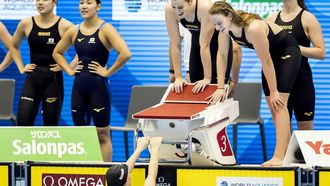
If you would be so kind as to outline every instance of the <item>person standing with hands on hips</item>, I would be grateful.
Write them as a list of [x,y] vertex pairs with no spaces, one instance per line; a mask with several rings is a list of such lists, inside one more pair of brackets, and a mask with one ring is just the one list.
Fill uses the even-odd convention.
[[[130,51],[125,42],[115,28],[110,24],[98,17],[98,12],[101,7],[101,0],[80,0],[79,7],[83,22],[77,26],[72,26],[64,35],[55,49],[53,55],[54,59],[63,69],[67,73],[75,78],[72,90],[71,103],[72,116],[75,126],[84,126],[89,125],[85,118],[85,112],[91,113],[93,122],[96,127],[103,158],[104,161],[112,161],[112,146],[110,136],[110,104],[109,85],[108,78],[114,74],[130,59],[131,55]],[[75,70],[69,65],[64,57],[64,53],[68,50],[71,45],[74,45],[78,58],[79,62]],[[107,64],[109,56],[109,51],[113,49],[117,50],[118,56],[113,64],[107,70]]]
[[[36,8],[39,14],[35,16],[25,18],[20,21],[13,36],[12,42],[12,46],[10,50],[12,57],[16,63],[21,74],[27,74],[19,102],[17,117],[17,122],[18,126],[33,126],[37,115],[40,103],[42,103],[43,119],[45,126],[56,126],[59,124],[64,95],[63,75],[61,69],[52,56],[53,50],[65,32],[72,24],[72,23],[54,14],[54,8],[57,4],[57,0],[36,0]],[[25,37],[27,38],[30,50],[30,63],[24,66],[23,63],[19,47]]]

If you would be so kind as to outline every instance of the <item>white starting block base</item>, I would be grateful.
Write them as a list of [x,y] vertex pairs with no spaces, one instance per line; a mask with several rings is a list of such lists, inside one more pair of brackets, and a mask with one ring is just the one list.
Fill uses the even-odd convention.
[[[200,131],[197,131],[192,135],[191,160],[190,159],[192,165],[232,165],[236,164],[236,160],[233,154],[229,140],[227,136],[226,128],[229,121],[228,121]],[[203,120],[199,119],[200,120],[189,121],[181,120],[183,121],[161,120],[148,120],[144,121],[141,127],[144,136],[161,136],[164,140],[179,141],[188,141],[188,136],[191,130],[200,127]],[[188,144],[162,144],[159,152],[160,159],[169,160],[183,160],[187,158],[188,148]]]
[[[133,118],[139,119],[139,126],[137,130],[142,132],[144,136],[161,136],[163,139],[163,143],[160,148],[159,158],[162,160],[159,162],[180,163],[189,163],[193,165],[233,165],[237,163],[233,153],[226,130],[226,127],[236,119],[239,114],[239,109],[238,102],[232,99],[228,99],[222,103],[219,103],[213,106],[208,107],[207,103],[195,103],[185,100],[187,109],[191,115],[187,115],[179,116],[176,112],[182,112],[182,102],[179,102],[180,107],[176,107],[174,102],[169,103],[175,106],[170,110],[174,113],[167,113],[161,109],[165,108],[167,94],[172,92],[167,91],[161,103],[150,108],[133,115]],[[207,104],[195,113],[190,113],[194,106],[200,107],[200,104]],[[189,119],[177,119],[180,117],[185,117]],[[214,91],[208,91],[210,95]],[[171,118],[172,116],[178,116],[177,118]],[[156,116],[151,115],[155,113]]]

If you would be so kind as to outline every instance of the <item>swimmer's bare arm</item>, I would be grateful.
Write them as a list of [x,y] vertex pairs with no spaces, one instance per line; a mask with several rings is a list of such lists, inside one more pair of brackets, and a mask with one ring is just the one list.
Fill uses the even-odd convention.
[[[1,42],[5,45],[5,47],[9,50],[10,48],[12,37],[6,28],[3,24],[4,23],[0,22],[0,38]],[[12,60],[10,52],[11,51],[8,51],[5,57],[1,63],[0,66],[0,72],[1,72],[11,64]]]
[[128,167],[128,172],[131,173],[134,168],[136,161],[140,155],[143,150],[146,149],[149,143],[149,137],[140,137],[139,139],[138,137],[137,144],[136,148],[134,152],[126,162],[126,164]]
[[179,93],[183,91],[183,87],[184,87],[186,83],[182,76],[182,71],[181,66],[182,62],[181,57],[181,39],[178,22],[177,16],[173,10],[173,9],[170,4],[171,3],[168,3],[165,8],[165,19],[167,30],[169,36],[170,42],[169,51],[171,59],[173,66],[175,78],[173,89],[173,91]]
[[24,66],[19,48],[24,38],[27,37],[26,33],[28,32],[25,30],[29,30],[31,26],[32,22],[31,17],[21,20],[17,27],[12,39],[12,44],[10,48],[11,56],[15,62],[18,68],[20,73],[22,74],[26,72],[32,72],[35,67],[35,65],[33,64],[27,64],[24,68]]
[[312,43],[313,47],[308,47],[300,46],[300,49],[303,56],[310,58],[317,59],[321,59],[321,60],[325,59],[326,55],[325,43],[324,40],[320,23],[319,22],[315,16],[309,12],[305,11],[304,11],[302,15],[302,23],[309,38]]
[[204,77],[202,80],[197,81],[195,86],[192,91],[193,91],[193,93],[203,92],[207,85],[211,83],[212,73],[211,53],[210,52],[210,44],[214,31],[214,26],[212,25],[208,11],[210,7],[210,4],[199,4],[201,5],[198,10],[198,13],[201,24],[199,41],[200,45],[200,53],[202,65],[203,65]]
[[56,46],[53,52],[53,57],[56,62],[60,65],[63,70],[71,76],[72,76],[76,73],[75,72],[71,66],[68,63],[64,56],[64,54],[69,48],[73,43],[74,41],[75,36],[77,35],[77,30],[78,32],[77,26],[71,26],[64,34],[63,36]]
[[225,74],[227,66],[228,52],[230,44],[230,40],[229,36],[224,33],[220,32],[218,38],[218,43],[219,47],[217,53],[217,79],[218,77],[217,83],[218,89],[210,96],[206,99],[208,100],[210,104],[215,104],[219,101],[223,101],[225,96],[224,85]]
[[236,86],[238,82],[240,69],[241,65],[242,57],[242,50],[240,46],[235,42],[233,42],[233,59],[231,73],[231,77],[232,79],[229,84],[230,86],[230,92],[228,96],[231,98],[236,88]]
[[148,168],[148,175],[145,181],[145,186],[155,186],[156,184],[156,180],[158,172],[159,150],[162,141],[162,137],[151,137],[150,140],[149,150],[150,152],[150,160]]
[[124,40],[115,28],[110,24],[106,24],[101,30],[102,33],[108,41],[113,49],[117,51],[118,56],[113,64],[107,71],[106,77],[107,76],[111,76],[121,69],[131,57],[132,55],[129,48]]

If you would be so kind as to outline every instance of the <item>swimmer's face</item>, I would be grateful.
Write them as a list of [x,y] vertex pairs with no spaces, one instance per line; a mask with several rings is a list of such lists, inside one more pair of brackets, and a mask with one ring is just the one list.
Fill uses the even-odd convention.
[[228,33],[229,29],[230,30],[232,23],[232,16],[230,15],[226,16],[222,14],[215,14],[210,16],[212,17],[210,18],[213,25],[214,25],[215,29],[223,33]]
[[36,7],[37,11],[41,14],[46,14],[53,11],[54,7],[56,3],[56,1],[54,0],[36,0]]
[[180,19],[184,18],[185,11],[187,11],[188,3],[186,0],[171,0],[171,6],[179,18]]
[[91,17],[95,16],[100,8],[100,4],[97,3],[96,0],[80,0],[80,4],[79,7],[81,16],[85,19],[91,18]]

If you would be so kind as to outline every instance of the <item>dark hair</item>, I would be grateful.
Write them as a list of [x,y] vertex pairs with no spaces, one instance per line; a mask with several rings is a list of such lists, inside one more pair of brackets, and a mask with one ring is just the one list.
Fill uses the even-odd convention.
[[97,4],[101,4],[101,0],[96,0]]
[[209,11],[209,14],[213,15],[217,14],[221,14],[227,17],[227,16],[231,14],[233,16],[232,21],[239,26],[242,27],[249,25],[252,21],[257,19],[261,21],[261,17],[259,15],[252,13],[248,13],[240,10],[236,11],[232,8],[230,4],[229,4],[224,1],[216,1],[212,6]]
[[114,165],[109,168],[106,173],[106,179],[108,186],[122,186],[127,182],[128,170],[128,166],[125,164],[121,164],[119,165]]
[[308,10],[306,4],[305,6],[305,1],[303,0],[297,0],[299,6],[304,10]]

